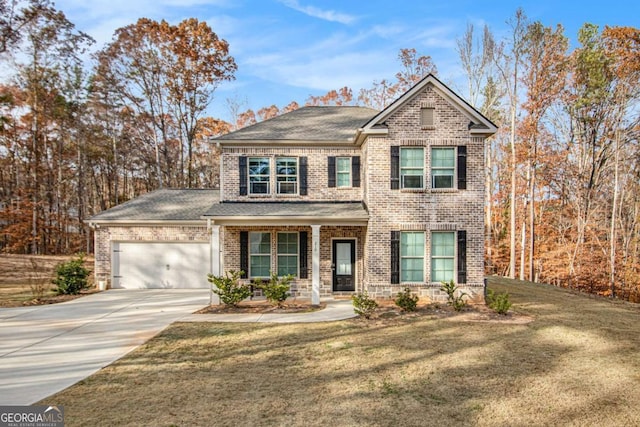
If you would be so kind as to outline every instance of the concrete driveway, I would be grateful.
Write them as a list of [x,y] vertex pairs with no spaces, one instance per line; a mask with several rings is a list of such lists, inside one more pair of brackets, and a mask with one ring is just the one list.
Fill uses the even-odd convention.
[[145,342],[173,322],[179,320],[209,303],[208,289],[193,289],[177,290],[155,289],[151,290],[111,290],[59,304],[42,306],[0,309],[0,405],[28,405],[38,401],[77,382],[116,360]]

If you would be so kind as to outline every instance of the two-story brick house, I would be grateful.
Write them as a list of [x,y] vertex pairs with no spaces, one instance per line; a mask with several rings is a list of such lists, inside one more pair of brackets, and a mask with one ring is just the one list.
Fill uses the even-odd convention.
[[[206,286],[206,271],[217,275],[230,270],[243,270],[246,280],[268,277],[270,272],[294,275],[294,294],[318,302],[318,298],[364,291],[376,297],[389,297],[408,286],[423,297],[442,299],[440,283],[452,279],[470,295],[483,296],[484,233],[483,214],[484,186],[484,140],[496,131],[495,125],[430,74],[383,111],[351,106],[306,107],[219,137],[221,181],[220,190],[166,190],[152,193],[97,215],[90,220],[96,227],[96,279],[110,281],[114,287],[186,286]],[[172,254],[173,258],[194,260],[178,267],[191,272],[197,279],[179,273],[165,258]]]

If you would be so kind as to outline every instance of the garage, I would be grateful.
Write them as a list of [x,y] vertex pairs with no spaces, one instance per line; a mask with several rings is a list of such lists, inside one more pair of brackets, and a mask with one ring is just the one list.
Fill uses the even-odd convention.
[[210,270],[210,247],[208,243],[196,242],[112,242],[112,287],[130,289],[159,288],[208,288],[207,274]]

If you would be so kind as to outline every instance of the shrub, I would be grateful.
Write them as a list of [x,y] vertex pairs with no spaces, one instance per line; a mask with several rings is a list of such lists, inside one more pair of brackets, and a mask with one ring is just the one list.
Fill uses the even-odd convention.
[[75,295],[88,286],[88,282],[87,279],[90,273],[83,265],[84,263],[84,254],[77,254],[75,258],[56,266],[55,271],[56,277],[51,281],[56,287],[56,292],[60,295],[64,294],[69,295]]
[[453,280],[448,281],[450,282],[441,282],[442,284],[441,290],[447,293],[448,301],[448,305],[452,306],[455,311],[460,311],[466,306],[466,302],[464,299],[464,297],[469,295],[464,292],[460,292],[456,295],[458,288]]
[[412,295],[410,288],[406,287],[403,292],[399,292],[395,300],[394,299],[395,304],[399,307],[404,311],[408,312],[412,312],[416,310],[417,303],[420,298],[416,295]]
[[224,274],[226,276],[215,276],[211,274],[208,275],[208,281],[214,285],[215,289],[212,286],[212,292],[218,295],[223,304],[236,307],[241,301],[251,296],[252,292],[248,285],[239,283],[240,278],[244,272],[232,270]]
[[253,284],[255,286],[263,291],[267,300],[271,303],[281,307],[284,302],[290,295],[289,291],[290,291],[291,286],[290,282],[294,279],[292,275],[282,276],[284,277],[278,277],[277,273],[272,272],[268,282],[263,282],[259,279]]
[[492,289],[489,288],[487,298],[487,305],[497,313],[501,315],[506,315],[512,305],[512,304],[509,300],[509,295],[507,292],[501,293],[496,294]]
[[369,297],[367,292],[365,292],[356,294],[351,297],[354,308],[354,312],[358,315],[367,319],[369,319],[378,306],[377,302],[373,299]]
[[29,264],[25,264],[24,270],[27,272],[27,278],[33,299],[38,300],[42,300],[49,289],[49,283],[51,283],[51,274],[45,267],[34,258],[29,258]]

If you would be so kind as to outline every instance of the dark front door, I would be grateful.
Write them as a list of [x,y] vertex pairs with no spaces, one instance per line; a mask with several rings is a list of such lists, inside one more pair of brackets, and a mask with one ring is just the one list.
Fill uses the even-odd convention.
[[334,240],[332,247],[332,261],[333,283],[333,291],[355,291],[355,240]]

